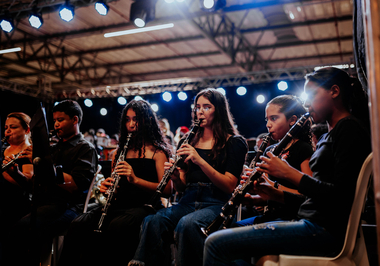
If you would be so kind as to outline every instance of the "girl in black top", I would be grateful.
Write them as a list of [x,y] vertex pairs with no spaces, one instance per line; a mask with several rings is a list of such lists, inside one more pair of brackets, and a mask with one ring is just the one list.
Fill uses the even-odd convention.
[[[141,220],[151,212],[143,206],[148,202],[163,176],[164,172],[164,162],[168,161],[171,149],[164,139],[164,136],[159,128],[157,118],[149,103],[143,100],[139,101],[133,100],[127,104],[122,113],[120,121],[120,141],[116,152],[113,157],[112,170],[121,177],[119,184],[101,228],[102,233],[94,233],[94,229],[98,229],[98,223],[102,212],[100,206],[94,210],[80,216],[73,221],[69,232],[65,239],[63,255],[60,265],[123,265],[132,258],[138,243]],[[101,193],[105,193],[115,180],[109,176],[99,187]],[[125,145],[128,133],[132,133],[125,155],[125,160],[117,163],[119,157]],[[164,194],[170,195],[170,183],[165,189]],[[100,250],[99,256],[94,255],[94,250]]]
[[[266,107],[266,118],[268,130],[272,138],[276,141],[280,141],[301,116],[307,112],[299,98],[289,95],[280,95],[269,101]],[[309,166],[309,162],[310,158],[313,153],[313,149],[311,144],[310,123],[307,123],[299,134],[293,138],[293,139],[282,152],[279,157],[287,161],[290,165],[304,173],[311,175],[312,173]],[[260,223],[270,221],[277,219],[292,219],[297,217],[298,205],[292,206],[286,206],[283,204],[272,201],[267,197],[258,195],[251,195],[247,193],[246,197],[250,204],[257,205],[267,204],[264,214],[256,216],[237,222],[235,226],[245,226],[256,223]],[[261,185],[271,186],[275,189],[299,194],[295,185],[288,181],[271,176],[267,177],[263,175]],[[273,150],[277,143],[268,147],[266,151]],[[248,168],[244,171],[247,175],[253,170]]]
[[[247,145],[245,139],[240,136],[234,126],[226,98],[221,93],[214,89],[206,89],[198,93],[194,102],[194,120],[201,119],[200,127],[191,143],[182,145],[176,154],[187,157],[184,162],[188,165],[187,169],[178,169],[171,177],[177,191],[185,191],[178,204],[159,211],[154,215],[146,217],[143,223],[140,241],[133,260],[128,265],[139,265],[154,266],[165,265],[165,258],[169,255],[167,247],[172,243],[174,233],[174,240],[177,248],[175,265],[202,265],[203,246],[205,237],[200,229],[206,226],[216,217],[234,189],[241,173],[247,151]],[[166,169],[171,167],[173,161],[165,164]]]
[[[308,99],[305,104],[315,123],[327,122],[329,130],[318,143],[316,150],[310,160],[310,167],[313,172],[312,176],[302,173],[271,153],[267,152],[268,158],[262,157],[263,162],[258,164],[258,170],[288,181],[298,187],[298,191],[306,196],[306,200],[299,202],[298,220],[289,221],[279,221],[219,231],[209,236],[205,244],[205,256],[204,265],[228,265],[235,260],[253,256],[257,259],[264,255],[288,254],[324,256],[335,256],[341,250],[344,240],[349,215],[353,200],[358,175],[365,159],[371,151],[370,139],[367,130],[355,116],[359,117],[360,121],[368,121],[368,101],[362,88],[355,85],[354,79],[350,78],[346,72],[336,68],[329,67],[318,70],[312,74],[306,76],[305,91],[308,95]],[[271,193],[271,198],[286,204],[296,204],[298,199],[292,193]],[[261,195],[272,192],[256,183],[255,192]]]

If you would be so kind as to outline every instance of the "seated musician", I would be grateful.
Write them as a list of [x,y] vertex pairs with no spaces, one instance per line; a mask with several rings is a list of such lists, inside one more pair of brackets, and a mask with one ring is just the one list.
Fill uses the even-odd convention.
[[[307,112],[303,105],[301,100],[294,96],[288,95],[280,95],[269,101],[266,107],[266,125],[272,139],[276,141],[280,141],[301,116]],[[307,174],[311,175],[312,173],[309,167],[309,162],[310,158],[313,153],[311,142],[310,123],[307,123],[299,134],[293,138],[291,142],[286,146],[279,156],[286,161],[293,167]],[[263,215],[255,216],[238,222],[233,226],[246,226],[252,224],[260,223],[280,219],[290,220],[297,217],[298,207],[287,206],[261,197],[257,195],[251,195],[247,193],[246,198],[246,202],[255,206],[266,205]],[[263,175],[263,182],[276,188],[282,191],[297,192],[297,187],[290,182],[270,176],[268,178]],[[253,169],[246,168],[245,175],[241,178],[246,179]],[[277,144],[268,147],[266,151],[272,150]],[[298,195],[302,198],[304,196]]]
[[[0,203],[0,225],[1,229],[0,236],[0,257],[1,259],[1,246],[6,245],[7,240],[5,238],[9,228],[11,226],[25,215],[30,212],[30,204],[29,195],[31,187],[31,179],[33,175],[33,166],[30,161],[26,158],[16,160],[22,153],[28,149],[31,149],[30,128],[29,124],[31,120],[29,116],[21,112],[9,113],[5,122],[4,144],[9,144],[3,146],[4,150],[2,152],[4,160],[2,162],[2,173],[0,179],[0,184],[2,189]],[[0,259],[0,265],[2,264]]]
[[[329,130],[319,141],[316,150],[310,160],[310,167],[313,172],[312,177],[292,167],[285,161],[268,152],[268,157],[261,156],[262,161],[258,166],[257,170],[290,182],[296,186],[299,192],[305,195],[306,199],[299,203],[298,218],[293,220],[269,222],[250,226],[221,230],[210,235],[206,240],[204,252],[204,265],[250,265],[246,259],[253,257],[257,259],[267,254],[276,255],[281,254],[319,256],[336,256],[341,250],[343,245],[358,176],[363,163],[371,150],[370,138],[367,129],[361,121],[368,121],[368,102],[365,91],[345,71],[331,67],[326,67],[306,76],[305,91],[309,96],[304,105],[309,111],[315,123],[327,122]],[[269,186],[254,182],[254,192],[263,197],[269,197],[285,204],[295,204],[297,200],[292,193],[284,193]]]
[[[141,221],[153,210],[143,205],[148,204],[159,183],[164,175],[164,162],[167,162],[171,154],[171,147],[167,144],[164,133],[160,130],[156,115],[149,103],[143,100],[138,101],[132,100],[124,107],[120,120],[120,134],[119,145],[112,161],[113,175],[101,183],[100,190],[106,198],[110,196],[106,192],[113,184],[117,175],[121,178],[113,197],[109,199],[110,206],[107,210],[106,215],[100,226],[100,218],[103,213],[102,205],[78,217],[73,221],[65,239],[63,250],[59,265],[124,265],[132,258],[138,244]],[[169,183],[162,194],[170,195],[171,183]],[[100,246],[102,255],[94,257],[94,251],[99,250]],[[98,229],[102,232],[93,232]],[[128,141],[128,134],[131,135]]]
[[[54,237],[61,234],[67,230],[72,220],[82,212],[81,204],[83,204],[91,181],[96,171],[97,161],[97,154],[94,146],[83,138],[79,128],[83,115],[82,110],[77,102],[69,100],[64,100],[56,105],[53,109],[54,128],[57,132],[60,139],[58,143],[52,147],[51,152],[52,161],[57,166],[62,166],[62,171],[57,171],[57,177],[39,177],[44,181],[38,186],[38,190],[34,190],[34,201],[36,205],[32,212],[20,219],[10,231],[9,249],[7,253],[9,256],[9,265],[29,265],[36,263],[40,260],[39,256],[44,245],[50,241]],[[24,156],[31,159],[32,155],[30,153]]]

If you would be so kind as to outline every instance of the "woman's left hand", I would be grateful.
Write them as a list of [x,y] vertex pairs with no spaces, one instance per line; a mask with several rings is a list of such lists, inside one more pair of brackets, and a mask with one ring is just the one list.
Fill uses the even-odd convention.
[[290,168],[291,168],[287,161],[284,160],[276,156],[274,156],[272,152],[267,152],[268,157],[261,156],[260,159],[263,160],[259,163],[257,163],[257,169],[258,171],[266,173],[277,178],[281,178],[283,179],[287,177]]
[[115,169],[116,173],[120,175],[122,175],[127,177],[128,182],[133,184],[136,183],[137,179],[136,175],[134,173],[132,166],[127,163],[128,162],[122,161],[120,162],[119,162]]
[[184,146],[183,144],[179,150],[178,148],[177,155],[183,156],[187,156],[184,161],[185,163],[189,161],[190,160],[195,164],[199,165],[202,159],[195,149],[195,148],[188,144],[184,144]]

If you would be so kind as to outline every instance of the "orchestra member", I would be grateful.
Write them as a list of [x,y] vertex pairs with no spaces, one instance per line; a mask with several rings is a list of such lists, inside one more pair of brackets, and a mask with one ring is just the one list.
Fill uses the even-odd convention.
[[[345,237],[348,219],[354,196],[357,178],[363,163],[371,150],[370,138],[367,129],[360,121],[368,121],[368,102],[365,92],[345,71],[332,67],[318,69],[312,74],[307,75],[304,89],[308,96],[305,106],[309,111],[315,123],[327,122],[329,131],[319,141],[316,150],[309,161],[313,176],[306,174],[292,167],[285,161],[268,152],[267,157],[261,156],[262,162],[257,164],[257,170],[290,182],[297,186],[299,192],[306,196],[306,200],[300,202],[297,219],[289,221],[278,221],[218,231],[210,235],[206,240],[204,251],[204,265],[247,265],[246,260],[251,257],[257,259],[267,254],[275,255],[282,254],[320,256],[335,256],[341,251]],[[254,182],[254,192],[263,197],[269,197],[273,200],[286,204],[294,204],[297,199],[293,194],[275,190],[271,187]]]
[[[202,265],[203,244],[205,237],[200,230],[216,217],[236,186],[241,173],[248,148],[245,139],[239,135],[233,121],[226,98],[221,93],[214,89],[204,89],[195,96],[193,118],[201,121],[199,130],[189,144],[182,144],[177,151],[177,155],[186,157],[184,167],[176,169],[171,177],[174,186],[177,191],[185,191],[178,204],[160,210],[154,215],[147,216],[143,221],[140,242],[133,259],[128,265],[139,265],[154,266],[165,265],[168,254],[168,248],[174,239],[177,249],[175,263],[180,266],[187,265]],[[172,167],[173,159],[169,163],[165,163],[165,169]]]
[[[114,174],[120,176],[120,181],[100,229],[102,233],[96,233],[102,212],[102,206],[80,216],[73,221],[70,230],[65,238],[63,254],[59,265],[125,265],[127,260],[132,259],[139,241],[139,233],[142,220],[152,212],[143,205],[148,203],[164,174],[164,164],[171,155],[171,148],[167,143],[164,135],[160,129],[156,115],[149,103],[143,100],[138,101],[132,100],[125,106],[120,119],[120,136],[118,148],[112,159],[112,170]],[[100,186],[100,191],[107,197],[106,191],[113,185],[115,175],[104,180]],[[103,256],[94,256],[93,252],[98,249],[101,244]],[[167,184],[163,194],[170,195],[171,184]],[[125,150],[128,134],[132,134],[128,142],[128,146]],[[123,160],[118,161],[123,152],[125,155]]]
[[62,171],[58,171],[57,167],[57,177],[46,178],[43,180],[51,180],[56,178],[57,182],[48,182],[39,184],[39,189],[38,200],[35,201],[36,206],[32,211],[17,222],[10,232],[9,253],[8,251],[10,265],[30,265],[40,260],[39,256],[42,252],[44,245],[50,246],[51,252],[51,242],[52,238],[64,233],[68,229],[70,222],[82,212],[82,207],[91,181],[96,171],[97,163],[97,154],[93,145],[84,139],[80,131],[80,125],[83,115],[82,110],[77,102],[69,100],[63,100],[53,107],[53,113],[54,127],[60,140],[51,150],[51,157],[54,165],[58,166],[62,166]]

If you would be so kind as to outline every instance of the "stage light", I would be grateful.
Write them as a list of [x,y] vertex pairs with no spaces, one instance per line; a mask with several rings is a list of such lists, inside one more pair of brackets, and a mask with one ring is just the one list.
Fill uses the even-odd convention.
[[117,100],[120,105],[125,105],[127,103],[127,99],[126,101],[125,97],[120,96],[120,98],[119,96]]
[[224,88],[220,87],[216,89],[218,90],[216,91],[218,91],[224,95],[225,97],[226,93],[226,92]]
[[169,92],[164,92],[162,95],[163,100],[165,100],[167,102],[171,101],[172,97],[171,93]]
[[181,91],[182,92],[177,93],[179,94],[177,95],[180,100],[185,101],[187,98],[187,94],[186,93]]
[[238,87],[236,91],[238,95],[243,96],[246,94],[247,90],[245,87],[241,86],[239,87]]
[[104,16],[107,15],[109,8],[107,4],[103,1],[99,1],[95,3],[95,9],[99,14]]
[[85,106],[90,107],[94,106],[93,105],[93,103],[91,99],[85,99],[84,102]]
[[156,104],[152,104],[151,107],[154,112],[157,112],[159,109],[158,105]]
[[101,108],[100,110],[100,114],[103,116],[107,115],[107,109],[105,108]]
[[283,81],[280,81],[277,85],[277,86],[280,91],[284,91],[288,89],[288,85],[287,82]]
[[138,27],[143,27],[150,21],[154,20],[155,18],[155,7],[157,0],[136,0],[135,2],[131,4],[130,15],[130,21],[134,21],[132,22]]
[[259,95],[256,97],[256,101],[261,104],[262,103],[265,101],[265,97],[263,95]]
[[212,12],[216,11],[226,6],[226,0],[200,0],[200,3],[201,9]]
[[37,12],[33,12],[30,16],[29,18],[29,22],[31,26],[37,29],[38,29],[42,26],[43,22],[43,19],[41,14]]
[[144,99],[140,96],[136,96],[135,95],[134,100],[139,101]]
[[21,51],[21,48],[20,47],[17,47],[13,48],[0,50],[0,54],[3,54],[8,53]]
[[74,17],[74,6],[70,5],[68,0],[66,0],[65,4],[61,6],[60,11],[59,9],[59,14],[62,20],[67,21],[65,22],[70,22]]
[[5,17],[1,19],[0,26],[2,30],[8,33],[12,31],[14,28],[13,19],[8,17]]

